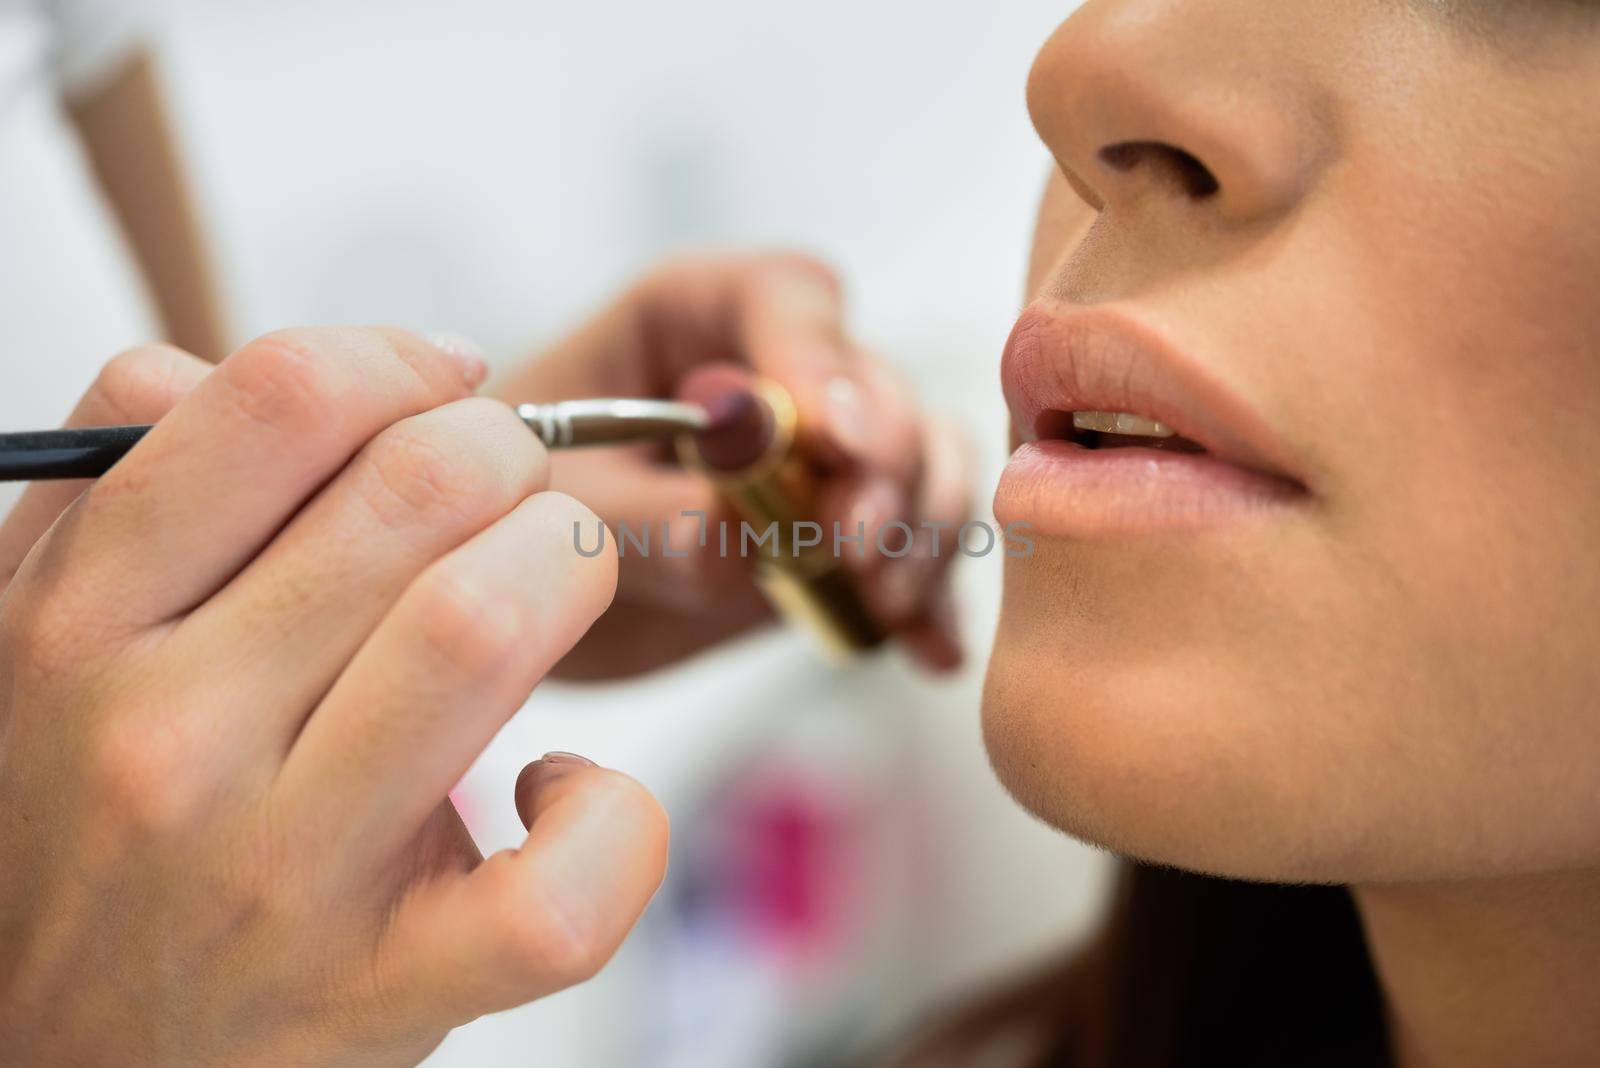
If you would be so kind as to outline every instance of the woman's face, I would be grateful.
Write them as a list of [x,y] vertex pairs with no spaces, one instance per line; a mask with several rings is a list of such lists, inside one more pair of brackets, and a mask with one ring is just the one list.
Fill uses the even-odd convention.
[[[1001,521],[1031,524],[1034,554],[1008,562],[1004,609],[985,702],[986,741],[1001,777],[1026,806],[1073,833],[1141,857],[1237,877],[1354,881],[1498,874],[1600,863],[1600,143],[1600,5],[1569,0],[1090,0],[1043,48],[1029,83],[1034,124],[1060,164],[1041,213],[1026,310],[1003,361],[1007,398],[1025,444],[1007,469],[995,505]],[[1178,438],[1150,439],[1148,423],[1071,412],[1120,412],[1165,424]]]

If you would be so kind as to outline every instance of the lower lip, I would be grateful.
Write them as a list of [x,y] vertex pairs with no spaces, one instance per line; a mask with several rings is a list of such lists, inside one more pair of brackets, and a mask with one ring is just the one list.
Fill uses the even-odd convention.
[[1097,538],[1169,532],[1180,533],[1277,513],[1306,497],[1303,488],[1279,478],[1233,465],[1204,454],[1131,447],[1092,450],[1063,439],[1027,443],[1016,451],[1002,474],[994,505],[996,517],[1004,526],[1019,524],[1046,537]]

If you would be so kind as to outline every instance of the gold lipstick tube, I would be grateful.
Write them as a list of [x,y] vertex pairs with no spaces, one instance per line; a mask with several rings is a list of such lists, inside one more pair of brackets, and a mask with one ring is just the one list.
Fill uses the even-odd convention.
[[701,440],[690,434],[679,438],[678,451],[683,464],[711,478],[723,499],[751,531],[739,530],[738,550],[754,543],[758,551],[753,554],[757,583],[781,617],[800,623],[818,635],[829,650],[842,656],[872,649],[885,642],[887,634],[867,609],[857,586],[837,549],[833,530],[823,528],[818,545],[798,537],[802,523],[817,525],[818,479],[797,446],[798,419],[794,401],[786,389],[771,380],[745,375],[745,391],[770,413],[769,436],[758,455],[734,469],[725,469],[706,462]]

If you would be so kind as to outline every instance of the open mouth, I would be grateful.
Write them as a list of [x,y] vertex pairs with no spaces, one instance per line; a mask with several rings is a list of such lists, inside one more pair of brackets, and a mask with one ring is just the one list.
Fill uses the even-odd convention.
[[1051,410],[1041,414],[1035,425],[1036,438],[1067,440],[1089,450],[1120,448],[1144,448],[1174,452],[1201,453],[1206,451],[1202,445],[1181,435],[1161,422],[1146,416],[1122,412],[1088,411],[1063,412]]
[[994,503],[1002,523],[1023,522],[1045,534],[1066,537],[1120,536],[1136,533],[1186,531],[1279,510],[1309,496],[1307,486],[1292,475],[1285,448],[1266,419],[1211,368],[1168,346],[1163,339],[1120,313],[1103,307],[1055,309],[1035,304],[1019,319],[1002,360],[1002,379],[1021,445],[1007,465]]

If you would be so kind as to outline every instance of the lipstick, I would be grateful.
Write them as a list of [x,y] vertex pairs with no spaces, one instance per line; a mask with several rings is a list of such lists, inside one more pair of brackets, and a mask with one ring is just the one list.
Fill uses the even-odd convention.
[[697,370],[679,387],[678,400],[705,410],[711,422],[705,431],[678,438],[679,457],[686,466],[710,477],[724,500],[759,539],[772,530],[772,538],[758,542],[761,552],[755,557],[757,583],[779,614],[813,629],[829,649],[842,655],[876,648],[888,635],[868,611],[854,580],[826,535],[815,544],[798,536],[801,526],[816,519],[820,494],[818,476],[798,445],[798,415],[793,399],[781,385],[734,365],[713,363]]

